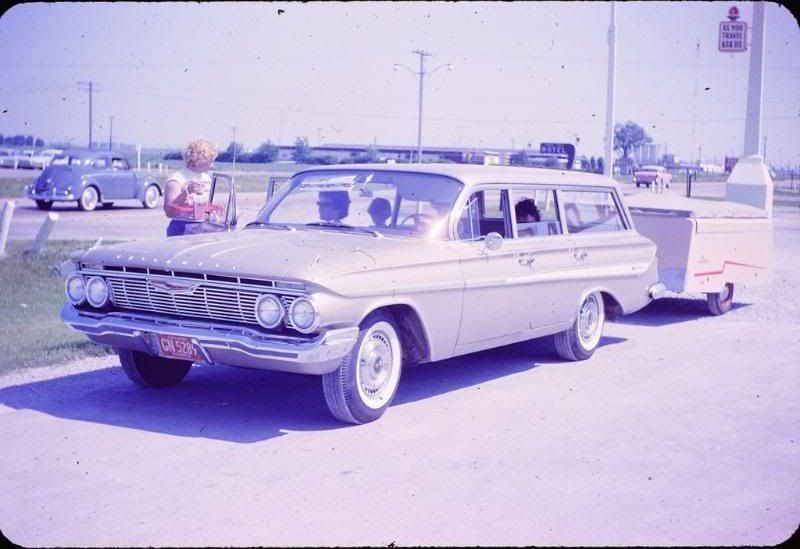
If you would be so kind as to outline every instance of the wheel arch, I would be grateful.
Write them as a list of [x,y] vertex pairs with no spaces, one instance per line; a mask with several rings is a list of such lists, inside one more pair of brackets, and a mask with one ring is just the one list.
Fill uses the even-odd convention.
[[401,303],[396,303],[379,306],[368,311],[364,318],[377,311],[389,312],[396,321],[403,350],[403,365],[411,365],[430,360],[430,350],[429,337],[418,311],[412,305]]

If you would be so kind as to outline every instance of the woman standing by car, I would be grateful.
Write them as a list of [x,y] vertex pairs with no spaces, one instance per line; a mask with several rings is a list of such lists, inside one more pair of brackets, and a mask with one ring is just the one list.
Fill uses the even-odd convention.
[[210,170],[218,153],[216,147],[208,141],[203,139],[197,139],[190,142],[183,152],[185,167],[172,173],[165,182],[164,203],[165,216],[172,219],[167,228],[167,236],[176,236],[185,234],[189,225],[203,220],[203,209],[208,204],[211,181]]

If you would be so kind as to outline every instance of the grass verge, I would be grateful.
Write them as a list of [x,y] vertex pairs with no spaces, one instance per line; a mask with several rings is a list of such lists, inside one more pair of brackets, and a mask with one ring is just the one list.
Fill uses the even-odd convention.
[[0,260],[0,281],[4,290],[0,293],[0,313],[5,320],[4,326],[0,333],[0,376],[14,370],[50,365],[84,357],[110,354],[111,349],[91,343],[85,336],[73,331],[60,321],[60,310],[65,300],[62,279],[57,269],[73,250],[91,247],[92,241],[51,241],[42,255],[24,253],[32,242],[14,241],[7,246],[7,256]]

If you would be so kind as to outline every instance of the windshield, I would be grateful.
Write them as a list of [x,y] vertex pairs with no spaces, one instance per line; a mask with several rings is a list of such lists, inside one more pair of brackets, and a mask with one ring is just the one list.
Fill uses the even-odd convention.
[[438,175],[376,170],[330,171],[321,170],[296,174],[275,198],[261,209],[254,225],[272,225],[294,228],[320,228],[347,231],[365,231],[384,234],[391,233],[437,238],[447,238],[447,222],[451,208],[462,187],[461,183],[451,178]]

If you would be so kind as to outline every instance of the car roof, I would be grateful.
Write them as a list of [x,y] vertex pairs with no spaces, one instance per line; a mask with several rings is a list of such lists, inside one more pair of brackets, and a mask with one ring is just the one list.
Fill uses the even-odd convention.
[[125,158],[125,156],[119,153],[92,149],[68,149],[63,151],[62,155],[68,156],[86,158],[101,158],[120,157]]
[[484,184],[500,183],[533,184],[618,187],[617,182],[613,179],[604,175],[579,171],[513,166],[491,166],[467,164],[389,164],[381,163],[379,164],[341,164],[333,166],[323,166],[301,170],[297,174],[315,171],[337,171],[368,170],[431,174],[448,176],[460,181],[469,187]]

